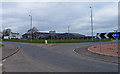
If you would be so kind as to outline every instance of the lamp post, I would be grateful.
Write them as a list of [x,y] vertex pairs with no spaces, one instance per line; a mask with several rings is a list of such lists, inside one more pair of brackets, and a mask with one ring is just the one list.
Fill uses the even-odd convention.
[[91,10],[91,27],[92,37],[92,41],[93,39],[93,23],[92,12],[92,7],[91,6],[89,7]]
[[30,15],[29,14],[30,18],[30,25],[31,33],[32,37],[31,40],[32,42],[33,36],[32,25],[32,16]]
[[69,29],[70,27],[68,25],[68,40],[70,38],[69,33],[70,30]]

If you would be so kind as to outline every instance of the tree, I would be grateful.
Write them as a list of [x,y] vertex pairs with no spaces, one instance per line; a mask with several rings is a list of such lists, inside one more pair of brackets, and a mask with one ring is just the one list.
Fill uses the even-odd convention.
[[4,36],[10,36],[11,32],[11,29],[7,29],[3,30],[3,34],[2,32],[3,36],[2,34],[2,39],[4,39]]
[[33,27],[33,28],[28,30],[29,33],[33,33],[32,32],[34,33],[38,31],[39,30],[35,27]]
[[34,33],[38,31],[39,30],[35,27],[33,27],[33,28],[28,30],[28,33],[31,33],[32,37],[33,40],[34,38]]

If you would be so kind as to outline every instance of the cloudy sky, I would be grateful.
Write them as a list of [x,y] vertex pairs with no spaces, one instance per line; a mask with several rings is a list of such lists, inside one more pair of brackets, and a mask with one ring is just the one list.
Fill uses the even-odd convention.
[[11,28],[13,32],[18,32],[22,34],[26,32],[29,28],[30,30],[30,19],[29,14],[32,15],[33,19],[33,26],[37,28],[37,29],[41,31],[45,31],[54,30],[58,32],[67,32],[67,27],[70,26],[70,32],[73,33],[78,33],[86,35],[91,35],[91,31],[90,16],[90,10],[89,6],[91,5],[93,10],[93,14],[94,30],[94,34],[95,36],[97,32],[111,32],[116,29],[118,28],[118,3],[116,2],[95,2],[91,3],[87,2],[3,2],[2,5],[2,29],[9,28]]

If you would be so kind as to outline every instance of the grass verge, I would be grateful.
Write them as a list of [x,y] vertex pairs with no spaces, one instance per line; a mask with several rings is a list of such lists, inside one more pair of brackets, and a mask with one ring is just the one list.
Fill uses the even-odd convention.
[[[75,43],[88,42],[99,42],[99,40],[92,40],[94,41],[90,40],[86,40],[80,39],[68,40],[69,39],[65,40],[47,40],[49,44],[50,43]],[[31,40],[33,41],[29,40],[4,40],[2,41],[15,42],[19,42],[32,43],[45,43],[45,40]],[[109,39],[105,40],[101,40],[101,42],[105,42],[110,41],[112,40],[107,40]]]
[[4,44],[0,44],[0,47],[4,46],[2,45]]

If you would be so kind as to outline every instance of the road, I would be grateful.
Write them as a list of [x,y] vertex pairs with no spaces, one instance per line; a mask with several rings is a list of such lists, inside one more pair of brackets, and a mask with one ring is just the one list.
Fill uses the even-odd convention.
[[4,65],[6,72],[118,72],[118,66],[117,64],[109,63],[104,62],[90,59],[82,57],[74,52],[73,50],[76,48],[79,48],[89,46],[97,43],[66,43],[66,44],[64,43],[52,45],[47,45],[41,44],[35,43],[37,44],[30,43],[26,43],[8,42],[4,42],[4,44],[14,44],[20,46],[21,50],[18,53],[11,57],[6,60],[3,65]]

